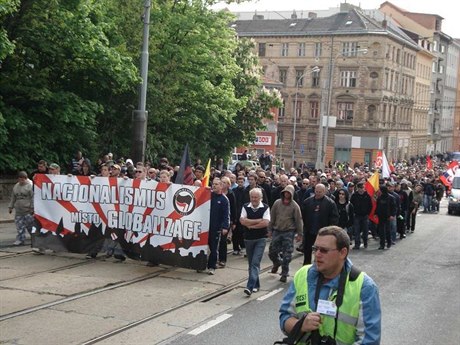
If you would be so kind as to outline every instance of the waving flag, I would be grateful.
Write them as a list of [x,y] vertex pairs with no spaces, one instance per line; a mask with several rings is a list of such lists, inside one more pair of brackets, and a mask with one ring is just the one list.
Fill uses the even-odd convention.
[[426,168],[430,170],[431,169],[433,169],[433,165],[432,162],[431,157],[432,156],[428,155],[426,157]]
[[371,213],[369,215],[369,220],[376,224],[378,224],[378,218],[375,214],[376,209],[376,205],[377,193],[379,189],[379,173],[376,172],[367,180],[365,184],[365,188],[370,197],[371,197],[372,205]]
[[390,176],[391,171],[390,166],[387,159],[384,151],[380,151],[382,152],[382,177],[385,178],[389,178]]
[[188,144],[186,144],[181,161],[179,170],[176,178],[175,183],[179,184],[188,185],[193,185],[194,181],[191,165],[189,152],[189,148]]
[[209,159],[207,164],[204,176],[202,181],[202,185],[203,187],[207,187],[209,186],[210,174],[210,169],[211,159]]
[[447,169],[440,177],[440,179],[442,182],[446,187],[450,188],[452,183],[452,180],[459,166],[459,162],[455,161],[452,161],[447,168]]

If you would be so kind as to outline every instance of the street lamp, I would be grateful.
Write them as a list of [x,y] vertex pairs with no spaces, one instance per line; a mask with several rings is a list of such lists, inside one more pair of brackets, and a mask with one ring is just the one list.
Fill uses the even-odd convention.
[[299,85],[301,81],[304,77],[313,73],[316,73],[320,71],[320,69],[317,65],[310,70],[306,72],[296,79],[296,84],[295,95],[294,104],[293,125],[292,147],[292,156],[291,163],[294,168],[295,154],[295,148],[296,134],[297,112],[297,105],[298,95]]
[[145,0],[144,4],[143,25],[143,40],[141,56],[141,75],[142,83],[140,88],[139,103],[139,109],[133,111],[132,116],[133,133],[132,134],[132,149],[131,156],[134,162],[144,162],[146,145],[147,125],[148,112],[146,110],[147,79],[148,75],[148,66],[149,52],[148,54],[149,38],[150,14],[151,0]]
[[323,136],[323,127],[322,123],[325,115],[321,111],[320,120],[319,139],[320,147],[317,151],[317,158],[316,165],[317,169],[324,170],[324,165],[325,151],[327,146],[329,123],[330,113],[331,113],[333,78],[333,72],[335,65],[335,61],[340,57],[349,57],[353,54],[361,53],[364,55],[368,53],[368,49],[364,48],[362,49],[357,49],[350,52],[340,52],[333,58],[331,53],[329,65],[328,82],[328,89],[326,117],[326,122]]

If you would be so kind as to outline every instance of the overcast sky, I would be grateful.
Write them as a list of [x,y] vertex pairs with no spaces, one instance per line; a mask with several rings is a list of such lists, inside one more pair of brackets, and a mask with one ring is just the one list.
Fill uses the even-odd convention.
[[[390,2],[396,6],[411,12],[416,12],[433,14],[437,14],[444,18],[442,27],[442,31],[453,38],[460,38],[460,25],[458,22],[460,14],[460,1],[456,0],[395,0]],[[297,13],[301,10],[307,11],[328,9],[332,7],[338,7],[341,1],[333,0],[257,0],[253,0],[237,5],[227,5],[222,3],[215,6],[216,9],[227,8],[232,12],[243,11],[253,11],[257,10],[262,11],[270,11],[274,10],[291,11],[295,9]],[[385,1],[379,0],[348,0],[347,2],[355,5],[359,5],[364,9],[377,9]]]

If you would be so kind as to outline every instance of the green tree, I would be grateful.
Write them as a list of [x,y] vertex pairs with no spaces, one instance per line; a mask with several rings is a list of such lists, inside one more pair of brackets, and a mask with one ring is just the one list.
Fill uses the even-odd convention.
[[262,89],[260,69],[257,58],[250,51],[255,47],[249,41],[237,39],[234,31],[229,25],[235,18],[226,11],[216,12],[208,10],[209,1],[165,1],[156,1],[152,11],[152,22],[151,57],[150,62],[148,108],[150,109],[149,126],[149,143],[148,154],[154,158],[156,154],[167,154],[174,159],[179,159],[184,144],[188,142],[194,155],[202,158],[218,156],[227,156],[233,147],[254,138],[254,130],[262,128],[262,119],[270,116],[269,108],[277,105],[277,96]]
[[118,107],[112,107],[113,100],[119,95],[131,94],[137,81],[137,71],[130,58],[120,53],[117,47],[112,47],[105,31],[109,29],[100,3],[88,0],[60,1],[30,0],[21,2],[18,12],[13,16],[7,16],[4,26],[10,41],[15,43],[14,52],[3,61],[1,66],[0,93],[0,112],[5,118],[6,141],[0,144],[0,171],[5,171],[32,167],[38,159],[45,158],[51,161],[67,162],[77,148],[88,154],[96,151],[98,121],[104,119],[103,114],[113,114]]

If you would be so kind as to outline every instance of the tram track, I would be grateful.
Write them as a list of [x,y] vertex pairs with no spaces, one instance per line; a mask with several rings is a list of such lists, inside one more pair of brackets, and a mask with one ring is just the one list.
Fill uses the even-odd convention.
[[[151,321],[168,314],[195,303],[200,302],[208,302],[233,290],[241,284],[247,281],[247,276],[212,292],[201,296],[200,296],[188,301],[172,307],[162,311],[132,322],[128,324],[115,329],[111,331],[93,338],[80,344],[84,345],[93,345],[134,328],[147,322]],[[271,266],[265,268],[260,270],[260,273],[268,272],[271,268]]]
[[178,268],[174,267],[170,267],[172,268],[167,268],[145,275],[125,281],[120,282],[116,283],[111,283],[103,287],[98,288],[88,291],[81,292],[61,299],[55,301],[42,304],[0,316],[0,322],[28,314],[48,308],[66,303],[80,299],[107,291],[112,290],[141,282],[150,279],[154,278],[162,274],[173,271]]

